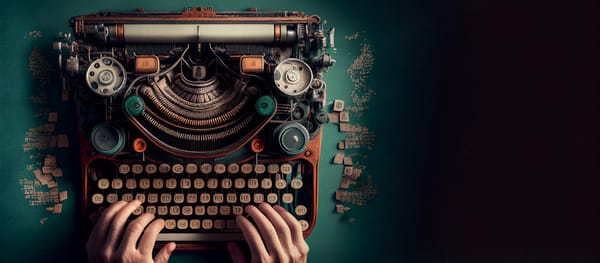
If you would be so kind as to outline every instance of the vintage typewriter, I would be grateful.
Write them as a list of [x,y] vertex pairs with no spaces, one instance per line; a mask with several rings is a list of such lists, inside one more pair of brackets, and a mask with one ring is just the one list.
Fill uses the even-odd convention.
[[210,8],[190,8],[180,12],[151,12],[140,9],[132,12],[103,12],[75,17],[71,20],[74,34],[54,44],[60,49],[61,69],[66,86],[73,90],[77,104],[83,177],[83,212],[91,224],[103,209],[118,200],[140,199],[144,202],[133,214],[150,212],[166,220],[165,228],[158,237],[159,241],[175,241],[193,248],[199,248],[226,241],[243,239],[234,219],[244,211],[244,206],[264,202],[281,205],[298,218],[306,237],[311,231],[316,221],[318,174],[322,126],[329,120],[324,107],[326,86],[322,76],[335,61],[327,52],[328,32],[324,30],[319,16],[292,11],[264,11],[216,12]]

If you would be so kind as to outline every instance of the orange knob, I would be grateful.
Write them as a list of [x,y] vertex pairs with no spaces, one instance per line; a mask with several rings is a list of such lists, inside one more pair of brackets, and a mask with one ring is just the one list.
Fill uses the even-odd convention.
[[142,138],[136,138],[133,142],[133,148],[135,152],[141,153],[146,151],[147,147],[146,141]]
[[264,141],[261,139],[257,137],[258,138],[253,138],[251,142],[251,148],[253,152],[258,153],[262,152],[264,149]]

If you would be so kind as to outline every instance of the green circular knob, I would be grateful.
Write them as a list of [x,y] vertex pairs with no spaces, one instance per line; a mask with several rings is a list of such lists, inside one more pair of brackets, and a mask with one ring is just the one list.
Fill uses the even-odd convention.
[[125,144],[125,133],[123,129],[119,126],[113,124],[107,123],[102,123],[97,125],[92,129],[91,134],[91,141],[93,146],[96,150],[102,154],[108,155],[112,155],[122,150]]
[[255,108],[259,115],[264,116],[270,116],[275,110],[275,101],[273,97],[269,96],[260,96],[256,102],[255,107]]
[[129,97],[125,100],[124,106],[127,113],[133,116],[138,116],[143,112],[144,108],[144,103],[142,99],[138,96],[134,95]]

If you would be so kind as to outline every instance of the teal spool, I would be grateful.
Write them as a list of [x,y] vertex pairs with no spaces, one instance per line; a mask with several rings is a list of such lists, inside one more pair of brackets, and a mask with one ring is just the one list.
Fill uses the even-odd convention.
[[266,95],[258,98],[257,102],[256,100],[255,108],[258,114],[262,116],[270,116],[275,111],[275,107],[276,107],[274,98],[271,96]]
[[121,151],[125,144],[125,132],[121,127],[111,123],[102,123],[97,125],[92,129],[91,136],[91,141],[94,148],[100,153],[106,155],[112,155]]
[[144,103],[142,99],[138,96],[136,95],[132,95],[126,99],[124,105],[126,112],[130,115],[134,116],[138,116],[143,112],[144,108]]

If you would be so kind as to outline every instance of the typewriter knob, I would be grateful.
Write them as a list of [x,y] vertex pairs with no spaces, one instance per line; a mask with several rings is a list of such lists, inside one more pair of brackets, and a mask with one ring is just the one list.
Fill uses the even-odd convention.
[[122,64],[115,59],[110,57],[104,57],[95,60],[91,63],[86,72],[86,81],[90,89],[97,94],[103,96],[112,96],[119,93],[125,87],[126,79],[126,71]]
[[297,122],[290,122],[279,125],[275,130],[274,135],[279,147],[283,153],[290,155],[296,155],[302,153],[306,148],[308,144],[309,140],[309,132],[304,126]]
[[275,84],[282,93],[289,96],[298,96],[304,94],[311,85],[313,78],[313,74],[310,66],[300,59],[292,58],[288,58],[275,67],[273,75]]
[[316,115],[315,113],[315,119],[318,124],[323,124],[327,122],[328,122],[329,119],[327,113],[323,111],[319,111]]
[[134,95],[129,97],[125,100],[124,106],[127,113],[133,116],[139,116],[142,112],[144,109],[144,103],[142,99],[138,96]]
[[258,114],[264,117],[269,116],[275,111],[275,107],[276,107],[274,98],[270,96],[262,96],[256,101],[255,108]]
[[96,125],[92,130],[91,135],[91,141],[94,148],[99,152],[106,155],[111,155],[116,153],[122,150],[124,146],[125,142],[125,132],[121,127],[107,122]]

